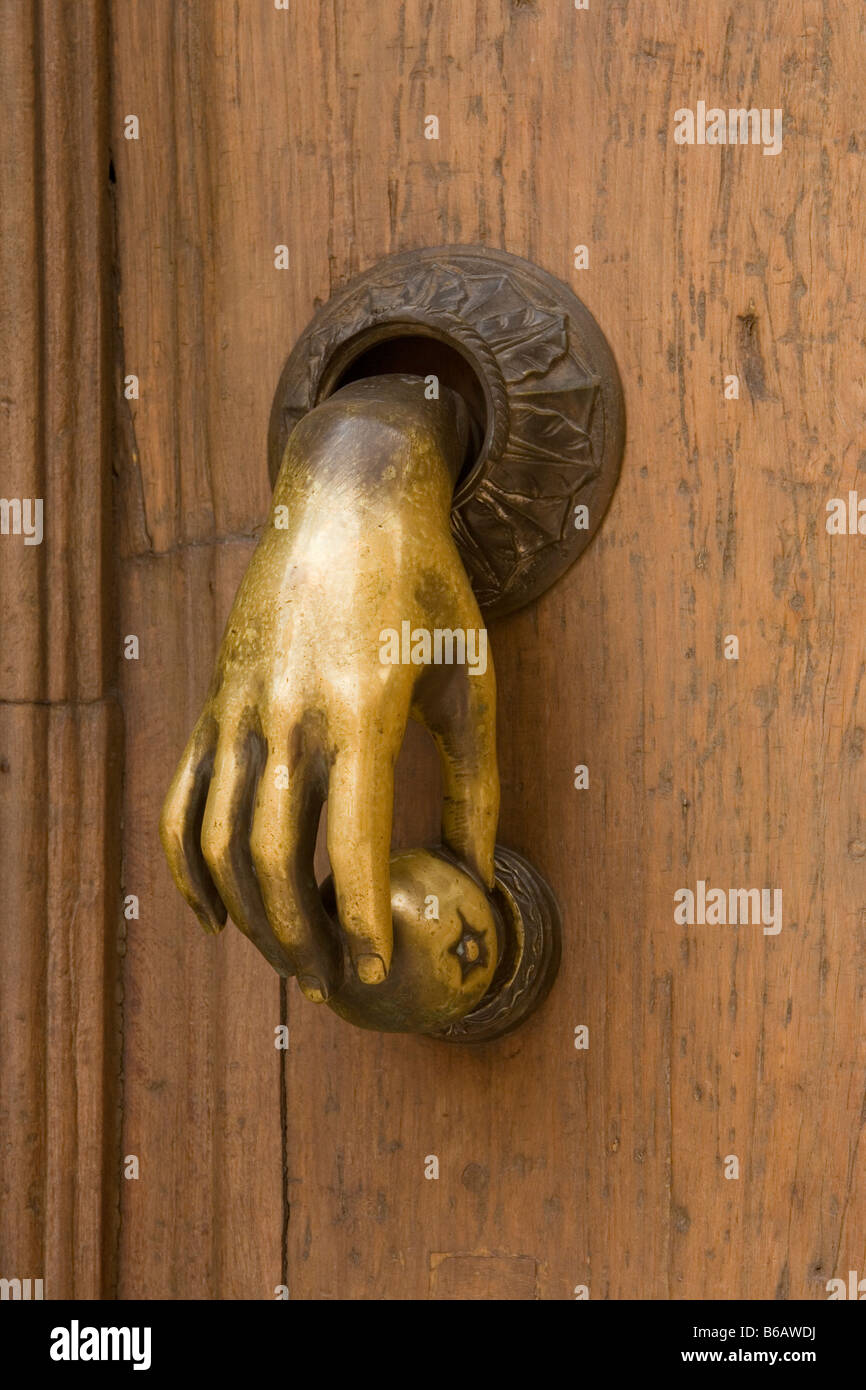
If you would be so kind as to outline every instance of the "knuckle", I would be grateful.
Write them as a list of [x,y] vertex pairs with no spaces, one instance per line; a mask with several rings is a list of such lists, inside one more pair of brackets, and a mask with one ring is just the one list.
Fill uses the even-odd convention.
[[250,838],[250,852],[256,873],[260,880],[283,881],[287,878],[287,865],[283,854],[270,835],[263,831],[258,831],[254,829]]

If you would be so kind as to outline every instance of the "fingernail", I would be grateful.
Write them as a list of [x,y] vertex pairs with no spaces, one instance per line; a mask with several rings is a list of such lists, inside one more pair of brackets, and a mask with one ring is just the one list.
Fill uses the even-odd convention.
[[298,979],[299,986],[307,999],[314,1003],[322,1003],[326,1001],[327,997],[327,991],[324,985],[316,978],[312,976],[305,976]]
[[381,983],[386,977],[386,968],[383,960],[378,954],[360,954],[356,959],[355,966],[358,977],[363,983],[371,985]]

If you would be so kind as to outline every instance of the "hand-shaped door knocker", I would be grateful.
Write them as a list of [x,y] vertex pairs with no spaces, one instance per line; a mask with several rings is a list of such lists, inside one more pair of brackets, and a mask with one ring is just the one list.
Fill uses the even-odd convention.
[[[477,1042],[496,1038],[520,1024],[547,995],[559,963],[561,922],[552,892],[526,859],[495,844],[499,805],[494,668],[479,605],[503,613],[538,595],[577,557],[596,529],[615,485],[623,444],[623,402],[616,368],[600,329],[569,290],[524,260],[479,248],[453,247],[394,256],[352,283],[320,311],[295,348],[284,370],[271,423],[271,467],[276,476],[271,512],[229,616],[211,688],[166,797],[160,828],[172,875],[206,931],[219,931],[229,915],[281,975],[295,975],[305,996],[362,1027]],[[441,756],[444,788],[441,847],[390,854],[395,763],[410,716],[429,729]],[[319,885],[313,865],[319,818],[327,799],[330,879]]]

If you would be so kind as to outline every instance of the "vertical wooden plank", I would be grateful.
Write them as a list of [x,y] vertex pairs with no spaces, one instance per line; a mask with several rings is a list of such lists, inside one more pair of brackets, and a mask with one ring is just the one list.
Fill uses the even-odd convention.
[[[257,242],[267,184],[258,166],[246,167],[256,139],[252,112],[235,98],[237,48],[221,38],[220,25],[239,23],[250,7],[223,7],[175,5],[163,1],[112,6],[112,145],[116,174],[119,304],[124,372],[139,375],[141,397],[125,402],[119,484],[120,598],[123,630],[140,638],[140,658],[124,664],[122,685],[127,734],[124,792],[124,887],[139,897],[142,916],[126,925],[123,976],[123,1154],[139,1158],[141,1176],[122,1185],[120,1296],[270,1298],[284,1279],[284,1139],[275,1030],[281,1021],[279,979],[231,924],[219,940],[207,939],[170,880],[158,837],[158,818],[165,791],[206,692],[228,609],[266,512],[269,495],[265,447],[273,343],[286,340],[271,320],[289,313],[273,270],[272,230]],[[140,140],[123,138],[125,116],[139,116]]]
[[4,920],[16,930],[15,948],[0,978],[2,1001],[0,1012],[0,1038],[5,1064],[0,1075],[0,1118],[5,1139],[0,1182],[3,1253],[9,1278],[44,1278],[44,1181],[47,1120],[43,1092],[46,1063],[45,1007],[45,935],[42,882],[44,875],[46,831],[44,796],[35,797],[34,788],[43,787],[49,711],[28,706],[4,707],[0,766],[4,789],[0,804],[0,839],[4,862],[19,867],[10,873],[8,890],[4,897]]
[[121,720],[111,689],[110,572],[111,311],[107,123],[107,34],[103,4],[90,0],[70,8],[38,3],[2,7],[0,59],[8,119],[3,128],[2,273],[4,293],[0,315],[2,492],[7,500],[42,502],[43,536],[0,535],[0,582],[4,595],[0,649],[0,824],[4,876],[5,966],[1,974],[3,1067],[0,1082],[0,1125],[4,1134],[0,1211],[0,1239],[7,1278],[43,1278],[45,1297],[99,1297],[111,1290],[117,1205],[113,1036],[114,950],[120,847],[117,829]]
[[251,553],[249,542],[181,547],[169,556],[131,556],[123,562],[124,626],[139,637],[141,658],[127,665],[123,689],[128,734],[124,788],[124,889],[139,896],[141,918],[127,923],[123,967],[123,1154],[138,1157],[141,1176],[122,1185],[120,1291],[121,1297],[222,1298],[271,1298],[282,1280],[282,1131],[275,1029],[281,1020],[277,976],[231,924],[217,940],[206,936],[177,893],[166,868],[158,836],[158,817],[167,781],[200,708],[227,609]]
[[117,1208],[116,922],[119,911],[119,860],[112,858],[118,828],[122,721],[115,701],[82,704],[0,703],[0,840],[5,868],[4,925],[8,946],[3,974],[0,1038],[4,1059],[0,1105],[4,1143],[2,1175],[2,1249],[7,1278],[42,1278],[46,1298],[97,1298],[111,1295]]
[[[31,498],[43,496],[41,415],[39,405],[42,368],[41,277],[24,271],[42,262],[41,239],[42,196],[39,161],[42,154],[38,123],[40,100],[35,6],[5,6],[0,16],[3,27],[0,48],[4,91],[8,92],[8,110],[0,152],[6,196],[0,204],[0,269],[6,289],[0,319],[0,343],[4,367],[3,408],[0,417],[5,463],[3,478],[4,495]],[[0,551],[0,570],[3,592],[19,596],[3,615],[3,639],[0,663],[6,699],[31,699],[43,693],[43,656],[40,651],[40,600],[44,584],[44,548],[6,537]]]
[[107,58],[104,5],[89,0],[73,7],[36,3],[3,7],[3,62],[9,124],[4,132],[3,277],[5,287],[1,337],[5,378],[2,415],[5,496],[41,498],[44,505],[44,538],[39,546],[5,539],[0,551],[4,589],[18,600],[5,612],[2,666],[7,699],[96,699],[106,690],[112,655],[104,645],[111,586],[105,575],[111,541],[106,466],[111,415],[108,381],[111,372],[110,227],[107,143]]
[[[120,911],[118,836],[123,726],[119,708],[114,700],[77,709],[62,706],[49,711],[44,765],[31,786],[34,818],[46,823],[44,929],[46,946],[44,1103],[47,1122],[44,1175],[44,1263],[46,1296],[108,1297],[113,1293],[117,1206],[117,919]],[[30,895],[38,902],[39,880],[30,879]]]

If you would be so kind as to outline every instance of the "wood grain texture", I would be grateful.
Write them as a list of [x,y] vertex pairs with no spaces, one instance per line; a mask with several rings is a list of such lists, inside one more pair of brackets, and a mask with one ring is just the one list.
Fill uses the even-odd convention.
[[108,34],[104,4],[85,0],[80,4],[4,4],[0,9],[0,87],[3,93],[0,306],[0,491],[5,499],[41,499],[45,512],[42,544],[25,545],[23,535],[0,534],[0,857],[2,861],[3,968],[0,973],[0,1256],[3,1278],[42,1279],[45,1298],[94,1298],[113,1287],[117,1204],[116,923],[119,912],[119,803],[123,734],[114,676],[110,431],[113,411],[111,260],[108,152]]
[[[143,384],[126,420],[121,470],[124,624],[143,635],[143,659],[125,672],[127,762],[124,807],[125,883],[148,907],[126,943],[124,1150],[142,1152],[144,1180],[123,1189],[122,1293],[268,1297],[286,1260],[293,1298],[568,1297],[583,1283],[593,1298],[824,1297],[828,1277],[866,1266],[864,1166],[866,927],[862,540],[825,534],[824,502],[863,485],[863,15],[840,0],[747,0],[735,6],[593,0],[591,10],[514,0],[293,4],[125,2],[112,5],[112,119],[124,364]],[[232,589],[268,502],[264,438],[272,396],[285,356],[319,300],[389,251],[456,241],[487,243],[525,256],[569,282],[600,321],[621,366],[629,437],[623,479],[601,533],[577,568],[536,605],[490,630],[500,683],[501,837],[545,872],[564,909],[563,973],[544,1011],[515,1037],[473,1050],[355,1032],[290,991],[291,1048],[283,1076],[267,1035],[279,1017],[278,984],[237,935],[206,943],[172,891],[154,834],[160,799],[205,688]],[[675,146],[673,112],[700,101],[785,109],[784,151]],[[718,887],[781,887],[784,929],[675,926],[673,892],[701,878]],[[426,833],[435,816],[404,786],[396,836]],[[140,115],[141,141],[122,140],[123,116]],[[403,763],[407,781],[429,766],[418,748]],[[740,374],[740,400],[723,400],[724,375]],[[590,790],[574,791],[572,768],[589,763]],[[439,142],[422,138],[426,114],[440,116]],[[274,270],[274,246],[290,246],[290,270]],[[589,270],[571,268],[576,244],[590,247]],[[574,1050],[575,1025],[590,1026],[590,1050]],[[740,637],[739,662],[722,658],[728,633]],[[423,1179],[426,1155],[439,1156],[439,1181]],[[740,1158],[740,1180],[723,1177],[727,1154]]]
[[107,852],[117,834],[122,727],[116,704],[0,707],[0,768],[4,793],[0,808],[0,842],[3,846],[5,967],[2,976],[0,1125],[4,1134],[0,1242],[6,1278],[43,1278],[45,1298],[96,1298],[112,1287],[117,1198],[114,923],[120,909],[117,864]]
[[0,552],[0,583],[9,600],[4,609],[0,670],[3,697],[10,700],[95,700],[110,685],[115,653],[105,647],[113,592],[109,576],[113,553],[109,444],[113,410],[111,340],[113,305],[108,289],[111,271],[110,220],[107,148],[108,57],[105,5],[92,0],[73,7],[47,3],[4,4],[1,10],[4,106],[1,267],[4,289],[0,336],[4,376],[0,415],[3,497],[43,499],[45,535],[41,545],[24,546],[22,538],[4,537]]
[[128,735],[124,787],[124,889],[139,895],[141,919],[127,923],[123,975],[123,1153],[139,1158],[140,1177],[123,1183],[120,1234],[120,1297],[269,1298],[284,1280],[283,1122],[280,1105],[281,1057],[275,1046],[275,1030],[282,1018],[278,978],[233,926],[218,940],[206,936],[178,896],[163,860],[157,825],[167,770],[177,759],[194,720],[227,609],[251,553],[249,542],[183,547],[169,556],[139,557],[127,563],[123,606],[125,629],[140,636],[141,659],[126,664],[123,695]]

